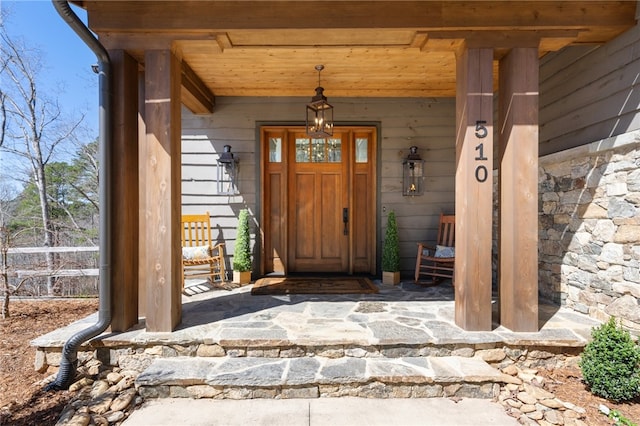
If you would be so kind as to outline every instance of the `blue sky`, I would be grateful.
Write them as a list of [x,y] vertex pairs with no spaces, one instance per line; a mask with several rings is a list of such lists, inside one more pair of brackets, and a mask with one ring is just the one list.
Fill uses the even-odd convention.
[[[43,53],[43,63],[45,68],[41,75],[40,83],[57,98],[64,113],[68,115],[77,116],[81,113],[85,113],[84,125],[88,127],[89,134],[92,140],[98,136],[98,76],[91,71],[91,65],[96,64],[97,60],[94,54],[62,19],[48,0],[22,0],[14,1],[0,0],[0,6],[8,15],[5,24],[12,38],[22,37],[29,46],[39,48]],[[75,13],[86,23],[86,13],[81,9],[71,6]]]

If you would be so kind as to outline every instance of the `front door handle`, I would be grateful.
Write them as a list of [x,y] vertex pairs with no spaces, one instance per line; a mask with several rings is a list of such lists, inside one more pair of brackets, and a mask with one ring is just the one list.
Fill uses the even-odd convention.
[[349,222],[348,208],[343,208],[343,214],[344,232],[343,230],[344,235],[348,235],[348,220]]

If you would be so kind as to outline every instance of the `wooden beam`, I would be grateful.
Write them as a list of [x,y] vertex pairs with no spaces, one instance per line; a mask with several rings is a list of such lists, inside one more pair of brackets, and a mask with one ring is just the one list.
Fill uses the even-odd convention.
[[523,332],[538,331],[538,99],[539,69],[538,52],[536,48],[518,48],[513,50],[500,61],[499,120],[500,176],[499,263],[500,301],[501,324],[514,331]]
[[182,67],[181,82],[182,86],[181,93],[181,101],[189,110],[195,114],[207,114],[212,113],[215,105],[215,96],[189,66],[186,62],[182,61]]
[[490,331],[492,324],[491,296],[492,290],[492,205],[493,193],[492,180],[493,160],[493,49],[483,49],[463,47],[457,54],[456,138],[456,192],[455,196],[456,228],[455,295],[455,323],[467,331]]
[[112,315],[111,330],[118,332],[124,331],[138,323],[138,246],[138,205],[139,201],[138,184],[138,77],[138,62],[122,50],[110,50],[109,54],[112,64],[113,99],[112,104],[112,144],[109,148],[113,153],[110,176],[112,197],[111,209],[112,271]]
[[142,244],[144,250],[147,274],[146,291],[146,327],[148,331],[163,332],[171,332],[181,320],[181,240],[179,227],[181,211],[181,122],[180,84],[181,78],[181,67],[178,58],[169,50],[152,50],[145,53],[145,118],[146,130],[145,147],[143,156],[146,161],[145,170],[145,190],[143,202],[144,208],[145,240]]
[[439,47],[449,50],[448,45],[462,44],[463,40],[468,48],[482,48],[507,49],[517,47],[538,47],[544,39],[545,49],[548,51],[555,47],[560,48],[565,46],[576,40],[579,35],[579,31],[575,29],[560,30],[556,29],[548,30],[498,30],[482,30],[433,31],[428,33],[428,40],[425,46],[425,49],[435,50]]
[[579,28],[597,26],[612,26],[629,27],[635,25],[634,19],[636,3],[632,1],[590,1],[489,1],[478,2],[460,1],[282,1],[134,1],[120,2],[98,1],[86,2],[90,28],[96,32],[125,30],[135,28],[144,31],[175,29],[194,30],[206,30],[312,28],[415,28],[431,29],[454,28],[476,30],[495,28],[510,29]]
[[133,30],[127,31],[114,32],[108,31],[98,32],[100,42],[109,49],[121,49],[131,51],[138,51],[171,49],[176,41],[213,41],[218,47],[217,34],[210,31],[187,32],[183,31],[166,29],[161,32],[142,32]]

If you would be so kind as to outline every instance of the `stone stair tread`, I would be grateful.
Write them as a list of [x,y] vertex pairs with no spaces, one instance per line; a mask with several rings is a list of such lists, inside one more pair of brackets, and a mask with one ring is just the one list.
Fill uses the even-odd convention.
[[502,373],[481,359],[455,356],[443,357],[360,358],[350,357],[337,358],[313,357],[285,358],[245,357],[226,357],[183,357],[157,358],[136,380],[136,385],[148,387],[166,385],[188,386],[195,385],[253,387],[270,387],[299,386],[317,384],[365,383],[375,381],[393,384],[412,383],[416,384],[441,383],[480,383],[484,382],[501,383],[511,383],[513,378]]

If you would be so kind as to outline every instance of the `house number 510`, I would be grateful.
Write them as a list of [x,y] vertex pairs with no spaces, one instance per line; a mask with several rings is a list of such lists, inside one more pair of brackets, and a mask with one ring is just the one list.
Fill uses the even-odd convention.
[[[475,169],[475,177],[477,181],[482,183],[486,181],[488,177],[488,170],[484,164],[479,164]],[[476,123],[476,127],[475,134],[478,139],[482,139],[488,136],[488,131],[485,125],[486,121],[482,120],[478,120]],[[479,153],[475,158],[476,161],[486,161],[489,159],[484,156],[484,145],[482,142],[474,148]]]

